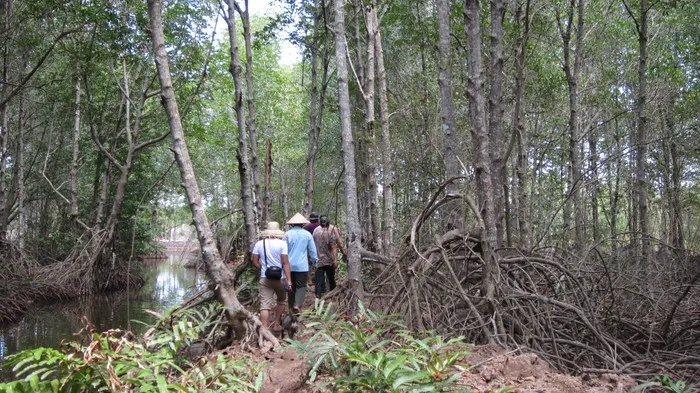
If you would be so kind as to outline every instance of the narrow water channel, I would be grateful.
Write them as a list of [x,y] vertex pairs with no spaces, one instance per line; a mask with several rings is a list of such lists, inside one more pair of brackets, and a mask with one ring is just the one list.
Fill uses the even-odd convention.
[[140,272],[146,281],[142,288],[105,295],[96,295],[86,298],[37,307],[29,311],[22,320],[13,325],[0,328],[0,382],[7,381],[13,378],[10,367],[4,367],[3,363],[9,355],[27,349],[42,347],[58,348],[62,341],[74,340],[74,334],[84,327],[80,317],[85,315],[98,331],[105,331],[109,329],[128,329],[138,334],[145,332],[147,326],[135,320],[150,324],[156,321],[156,317],[147,311],[163,312],[181,301],[189,294],[204,285],[206,279],[204,273],[184,268],[183,253],[171,253],[167,259],[153,260],[139,263]]

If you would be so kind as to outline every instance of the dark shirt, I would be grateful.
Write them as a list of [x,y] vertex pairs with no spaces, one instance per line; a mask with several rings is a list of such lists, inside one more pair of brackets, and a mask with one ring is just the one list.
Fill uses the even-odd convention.
[[312,234],[313,234],[314,230],[321,224],[318,222],[312,222],[310,223],[305,225],[303,228]]

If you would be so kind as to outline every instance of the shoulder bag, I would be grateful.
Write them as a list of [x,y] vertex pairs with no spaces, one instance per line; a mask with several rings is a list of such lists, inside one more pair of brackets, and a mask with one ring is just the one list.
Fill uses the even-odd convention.
[[268,264],[268,258],[266,250],[266,242],[264,238],[263,240],[263,244],[265,259],[265,267],[266,265],[265,275],[267,279],[276,280],[280,280],[282,276],[282,270],[280,267],[274,266],[267,266]]

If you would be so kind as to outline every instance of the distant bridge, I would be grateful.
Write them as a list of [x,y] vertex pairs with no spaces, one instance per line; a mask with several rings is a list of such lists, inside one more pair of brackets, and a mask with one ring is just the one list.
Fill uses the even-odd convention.
[[159,243],[165,247],[167,251],[178,251],[182,252],[197,251],[199,248],[199,243],[195,241],[159,241]]

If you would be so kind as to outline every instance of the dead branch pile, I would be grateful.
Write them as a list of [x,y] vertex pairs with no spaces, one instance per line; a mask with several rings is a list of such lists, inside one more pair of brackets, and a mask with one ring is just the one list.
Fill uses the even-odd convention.
[[[480,253],[480,230],[449,231],[440,235],[438,224],[445,213],[439,210],[440,200],[425,209],[414,225],[414,231],[396,259],[386,264],[363,261],[363,281],[365,285],[365,304],[375,311],[403,315],[409,327],[420,330],[433,330],[446,337],[465,336],[466,341],[476,343],[495,342],[504,346],[537,352],[557,368],[569,372],[619,372],[638,376],[668,374],[688,380],[700,380],[700,271],[697,257],[693,264],[670,258],[642,268],[631,258],[621,258],[602,253],[603,246],[578,256],[551,247],[529,252],[514,249],[500,249],[495,253],[500,266],[499,305],[495,313],[489,313],[480,292],[483,262]],[[327,295],[343,312],[352,313],[353,302],[348,292],[341,285]],[[695,271],[682,270],[688,266],[695,266]]]

